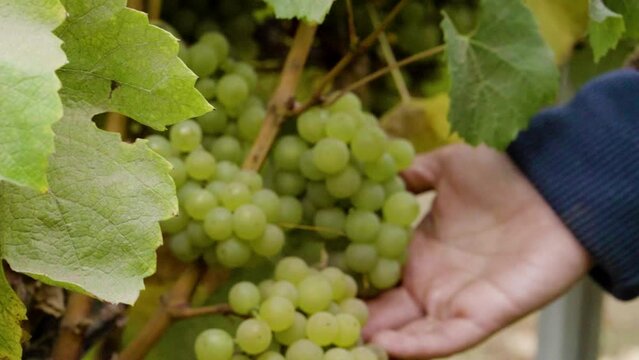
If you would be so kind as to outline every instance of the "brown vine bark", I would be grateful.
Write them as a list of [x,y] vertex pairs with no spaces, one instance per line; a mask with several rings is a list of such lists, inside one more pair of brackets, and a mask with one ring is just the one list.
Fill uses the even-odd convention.
[[294,96],[298,84],[314,39],[316,26],[301,21],[298,27],[290,50],[287,56],[282,72],[280,82],[268,104],[266,117],[258,135],[243,165],[243,168],[256,170],[260,168],[268,153],[279,130],[281,124],[285,118],[286,113],[290,111],[294,105]]
[[60,325],[60,333],[52,352],[52,360],[70,360],[79,359],[82,353],[84,336],[88,325],[93,299],[85,295],[77,293],[71,293],[68,300],[67,309]]

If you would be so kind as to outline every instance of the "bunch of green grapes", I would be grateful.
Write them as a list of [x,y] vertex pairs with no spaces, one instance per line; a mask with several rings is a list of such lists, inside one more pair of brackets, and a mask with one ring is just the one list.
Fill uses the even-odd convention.
[[264,105],[253,96],[257,76],[249,65],[228,59],[228,41],[218,33],[206,33],[182,55],[189,59],[189,65],[200,77],[196,85],[203,95],[216,106],[215,110],[194,120],[186,120],[171,127],[167,138],[159,133],[147,137],[150,147],[169,161],[173,167],[171,173],[177,188],[180,210],[177,216],[161,223],[162,230],[167,236],[169,246],[175,256],[181,260],[189,262],[201,256],[209,263],[219,263],[230,268],[243,267],[256,255],[268,258],[279,254],[285,242],[284,232],[276,223],[281,220],[292,223],[298,222],[298,202],[294,199],[278,196],[274,191],[263,188],[262,176],[254,171],[239,169],[248,148],[259,132],[265,113]]
[[231,289],[228,296],[229,305],[235,314],[248,317],[236,328],[234,339],[228,333],[218,329],[210,329],[200,333],[195,342],[195,349],[198,360],[237,360],[241,359],[278,360],[370,360],[385,359],[385,354],[361,345],[361,329],[368,319],[368,309],[364,302],[356,298],[357,286],[354,279],[335,267],[329,267],[319,270],[309,267],[301,258],[287,257],[280,260],[275,267],[273,278],[261,282],[259,286],[247,281],[236,283]]
[[276,192],[283,196],[293,196],[302,199],[305,223],[312,225],[328,246],[342,252],[346,269],[363,275],[369,284],[378,289],[386,289],[395,285],[401,277],[401,266],[410,237],[410,226],[419,214],[419,207],[416,198],[404,189],[404,183],[397,173],[410,165],[415,155],[412,145],[405,139],[390,139],[379,126],[376,117],[362,111],[359,99],[354,94],[346,94],[327,108],[312,108],[297,118],[297,133],[281,137],[274,146],[271,156],[272,165],[275,169],[271,181]]

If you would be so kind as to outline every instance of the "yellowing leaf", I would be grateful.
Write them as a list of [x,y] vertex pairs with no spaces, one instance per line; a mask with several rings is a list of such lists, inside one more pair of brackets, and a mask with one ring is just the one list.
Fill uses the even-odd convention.
[[2,262],[0,257],[0,350],[0,359],[16,360],[21,358],[22,350],[20,343],[22,333],[22,329],[20,325],[21,321],[26,319],[26,311],[25,307],[8,283],[4,273]]
[[447,119],[450,100],[447,94],[442,93],[429,98],[414,98],[409,102],[400,103],[385,114],[383,116],[380,121],[382,126],[387,133],[393,136],[402,137],[411,141],[417,152],[426,152],[445,145],[462,141],[457,134],[451,134],[450,124]]

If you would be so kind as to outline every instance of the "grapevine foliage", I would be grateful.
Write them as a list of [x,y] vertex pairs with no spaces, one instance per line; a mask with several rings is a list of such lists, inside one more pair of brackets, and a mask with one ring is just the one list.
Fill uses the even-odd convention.
[[11,288],[6,279],[2,265],[0,263],[0,324],[2,324],[2,328],[0,332],[0,358],[19,358],[21,351],[20,341],[22,333],[20,325],[20,321],[25,319],[26,310],[20,300]]
[[55,75],[55,70],[65,64],[66,58],[60,47],[61,41],[50,32],[64,20],[64,9],[58,0],[34,1],[0,1],[0,30],[4,34],[0,40],[0,94],[0,120],[3,124],[0,133],[0,178],[43,191],[47,189],[47,183],[45,174],[48,155],[53,152],[53,133],[50,125],[62,116],[62,105],[57,92],[60,87],[60,82]]
[[311,1],[305,0],[265,0],[273,9],[277,18],[286,19],[296,18],[305,20],[310,22],[321,23],[323,22],[326,15],[329,11],[332,5],[335,0],[315,0]]
[[603,0],[590,0],[589,7],[590,20],[588,30],[590,43],[593,49],[593,53],[595,61],[599,61],[609,50],[616,47],[624,32],[626,30],[623,16],[610,10],[604,3]]
[[520,1],[510,1],[506,3],[495,0],[483,0],[478,28],[468,37],[458,32],[450,19],[446,16],[442,24],[446,40],[449,69],[452,78],[451,97],[451,105],[449,117],[453,130],[458,132],[465,140],[473,144],[485,143],[498,148],[505,148],[521,129],[526,127],[531,117],[540,107],[553,102],[558,86],[558,71],[554,64],[553,55],[541,37],[531,13]]

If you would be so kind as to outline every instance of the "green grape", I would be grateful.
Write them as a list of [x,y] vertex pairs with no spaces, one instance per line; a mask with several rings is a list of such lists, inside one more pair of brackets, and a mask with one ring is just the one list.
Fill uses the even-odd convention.
[[296,225],[302,222],[303,213],[302,204],[295,198],[290,196],[284,196],[280,198],[280,212],[279,221],[284,224],[291,225]]
[[353,360],[353,355],[347,350],[340,348],[333,348],[326,351],[323,360]]
[[384,152],[386,144],[386,136],[381,128],[375,127],[362,127],[355,134],[351,143],[351,150],[355,158],[363,162],[371,162],[377,160]]
[[212,209],[217,206],[217,200],[215,196],[210,192],[204,189],[199,189],[195,190],[185,199],[184,203],[184,207],[188,215],[193,218],[197,220],[203,220],[207,213]]
[[146,137],[147,145],[154,151],[163,157],[168,158],[172,156],[174,152],[169,141],[164,137],[160,135],[154,134]]
[[328,191],[324,182],[310,182],[307,184],[306,195],[313,203],[317,208],[325,208],[333,206],[336,200]]
[[236,62],[232,68],[232,72],[241,76],[242,76],[247,83],[250,89],[255,89],[258,81],[258,75],[250,64],[243,62]]
[[249,246],[234,237],[219,243],[216,248],[216,254],[218,259],[221,264],[229,268],[237,268],[246,265],[251,258],[251,250]]
[[191,262],[195,260],[199,255],[198,250],[193,247],[189,239],[188,235],[186,231],[175,234],[171,238],[169,244],[169,248],[174,256],[181,261],[186,262]]
[[326,180],[326,187],[329,193],[334,197],[340,199],[349,197],[356,193],[362,183],[361,175],[353,166],[348,166],[343,170],[335,175],[329,176]]
[[340,304],[340,308],[342,313],[349,314],[355,317],[359,322],[361,326],[365,325],[367,321],[369,316],[369,312],[368,307],[365,302],[357,298],[349,298],[344,300]]
[[238,327],[236,333],[236,341],[240,348],[245,352],[252,355],[258,354],[267,349],[271,342],[272,338],[272,334],[271,330],[266,322],[258,319],[251,318],[243,321]]
[[302,175],[308,179],[316,181],[323,180],[326,176],[326,174],[319,170],[315,165],[313,161],[313,151],[310,149],[308,149],[301,154],[299,161],[299,169]]
[[370,349],[376,355],[377,359],[378,360],[389,360],[388,354],[385,351],[380,345],[374,344],[367,344],[366,347]]
[[306,333],[305,333],[307,318],[302,314],[296,311],[293,324],[285,330],[273,333],[275,338],[279,343],[285,345],[290,345],[299,340],[304,338]]
[[266,216],[260,208],[252,204],[245,204],[238,207],[233,214],[233,232],[238,238],[246,240],[253,240],[261,237],[264,233],[267,223]]
[[202,95],[205,99],[210,100],[214,98],[216,94],[216,84],[214,80],[209,78],[200,78],[196,83],[195,87]]
[[390,223],[382,223],[376,241],[376,248],[380,256],[388,258],[397,259],[401,257],[407,246],[409,240],[408,233],[404,228]]
[[360,346],[356,347],[351,350],[351,354],[353,355],[353,360],[378,360],[376,354],[370,349],[364,346]]
[[369,162],[364,164],[364,171],[368,178],[378,182],[383,182],[389,180],[395,176],[396,172],[396,165],[395,161],[391,155],[387,153],[385,153],[375,161]]
[[264,119],[266,115],[266,111],[262,107],[256,106],[252,106],[243,111],[240,115],[238,119],[238,130],[239,136],[243,139],[247,141],[252,141],[256,138],[259,133]]
[[380,221],[378,217],[374,212],[359,210],[351,210],[346,218],[345,227],[345,231],[348,238],[355,242],[372,242],[378,234],[380,226]]
[[383,184],[386,197],[389,197],[394,194],[401,191],[405,191],[406,189],[405,183],[404,183],[403,179],[399,176],[395,176],[395,177],[387,181]]
[[220,64],[227,59],[229,52],[230,46],[225,36],[218,32],[206,32],[201,35],[198,42],[207,44],[215,50],[217,58]]
[[271,279],[267,279],[262,281],[258,284],[258,287],[260,291],[261,296],[263,299],[267,298],[271,295],[272,289],[275,283],[275,280]]
[[[357,296],[358,288],[356,281],[350,276],[348,275],[345,275],[346,288],[345,289],[345,297],[348,298]],[[338,268],[342,268],[346,267],[346,265],[342,263],[343,266]],[[343,253],[341,253],[342,257],[342,261],[343,259],[344,258]]]
[[358,319],[350,314],[339,314],[335,316],[337,321],[338,327],[337,335],[334,340],[334,342],[337,346],[344,347],[349,347],[354,345],[360,337],[361,329],[361,325]]
[[299,116],[297,120],[297,128],[298,132],[303,139],[311,143],[315,143],[326,136],[325,129],[325,125],[330,114],[326,111],[318,108],[312,108]]
[[346,286],[347,286],[344,273],[337,268],[333,267],[327,267],[321,271],[321,275],[328,279],[332,289],[332,299],[337,301],[343,299],[346,294]]
[[[221,199],[222,194],[226,191],[227,184],[223,182],[218,180],[215,180],[210,182],[206,185],[205,189],[215,195],[217,199]],[[220,169],[218,163],[218,177],[220,173],[219,171]]]
[[221,104],[228,108],[238,108],[248,99],[249,91],[249,86],[242,76],[234,74],[226,74],[218,81],[217,96]]
[[322,348],[313,342],[309,340],[305,339],[300,339],[289,346],[286,352],[286,360],[323,360],[323,352]]
[[253,192],[260,190],[263,186],[263,182],[262,178],[260,174],[253,170],[241,169],[237,175],[236,180],[238,182],[243,183]]
[[221,201],[224,206],[225,207],[230,210],[233,211],[242,205],[250,203],[251,199],[251,193],[249,188],[245,184],[237,182],[232,182],[227,184],[225,193],[222,194]]
[[216,160],[212,155],[205,150],[201,149],[196,149],[187,156],[185,160],[185,165],[187,173],[190,177],[196,180],[207,180],[213,177],[216,171]]
[[181,187],[185,183],[187,179],[187,175],[186,168],[183,161],[178,157],[172,156],[166,159],[172,164],[172,168],[169,174],[173,178],[176,188]]
[[318,312],[310,316],[306,324],[306,334],[308,339],[321,346],[325,346],[331,344],[335,339],[339,330],[336,318],[333,314],[321,311],[323,312]]
[[233,360],[251,360],[251,358],[243,354],[236,354],[230,359]]
[[247,281],[243,281],[237,283],[231,287],[228,297],[228,301],[231,308],[235,313],[242,315],[248,315],[253,309],[257,309],[261,300],[259,289],[252,283]]
[[178,56],[184,63],[188,67],[190,67],[190,55],[188,47],[184,43],[180,41],[179,43],[179,47]]
[[[237,123],[233,122],[227,124],[226,128],[224,129],[223,134],[229,136],[233,137],[234,139],[238,137],[238,132]],[[237,111],[231,109],[227,109],[228,113],[228,116],[232,117],[236,117],[238,116]]]
[[357,129],[357,120],[347,113],[340,112],[332,114],[328,119],[326,125],[326,132],[328,136],[334,138],[338,139],[347,143],[351,141]]
[[313,220],[317,210],[315,206],[312,202],[308,197],[304,197],[302,200],[303,214],[303,218],[305,222],[310,222]]
[[228,239],[232,236],[233,222],[232,224],[233,215],[228,209],[221,207],[215,207],[208,212],[205,217],[203,222],[203,226],[206,233],[212,240],[221,241]]
[[252,203],[260,208],[264,213],[266,217],[268,222],[274,222],[278,221],[280,213],[280,199],[278,195],[273,191],[269,189],[261,189],[252,194]]
[[259,309],[260,318],[266,322],[273,331],[282,331],[293,325],[295,317],[295,307],[287,298],[276,296],[272,296],[263,301]]
[[374,268],[378,260],[378,255],[374,246],[369,244],[365,244],[351,243],[347,248],[345,252],[345,260],[348,267],[355,272],[362,273],[368,273]]
[[419,205],[414,195],[405,191],[396,192],[387,199],[383,207],[383,216],[386,221],[402,226],[408,226],[414,222],[419,214]]
[[366,113],[362,112],[363,113],[359,113],[359,117],[358,118],[360,127],[365,127],[378,128],[379,124],[377,119],[374,115],[370,113]]
[[211,147],[211,152],[217,161],[229,161],[238,164],[242,161],[243,151],[240,143],[234,136],[225,135],[220,137],[215,141]]
[[317,142],[317,143],[313,148],[313,161],[315,166],[321,171],[328,174],[335,174],[343,170],[347,166],[349,159],[349,151],[347,145],[341,140],[330,138],[324,138]]
[[412,144],[408,140],[404,139],[392,139],[388,144],[387,149],[388,153],[392,156],[395,161],[397,171],[404,170],[410,166],[415,156],[415,150]]
[[203,132],[207,134],[214,135],[221,134],[225,129],[228,123],[228,118],[226,113],[223,108],[219,107],[197,118],[196,119],[201,128]]
[[381,209],[384,203],[385,197],[385,192],[384,187],[380,184],[370,180],[364,180],[362,184],[351,198],[353,205],[360,210],[375,211]]
[[308,266],[302,259],[294,257],[285,257],[278,262],[275,269],[274,276],[276,280],[283,280],[288,281],[294,284],[297,284],[306,278],[310,271]]
[[217,164],[217,168],[215,178],[217,180],[225,182],[229,182],[234,181],[236,177],[240,170],[238,166],[234,163],[227,161],[222,161]]
[[263,233],[262,236],[252,241],[251,244],[253,251],[259,255],[266,257],[272,257],[280,253],[284,245],[285,241],[285,237],[284,233],[278,226],[271,224],[267,224]]
[[179,151],[186,152],[192,151],[200,145],[202,138],[202,131],[198,123],[192,120],[186,120],[172,126],[169,133],[170,142],[172,147]]
[[208,44],[199,42],[190,47],[189,52],[189,64],[192,71],[201,78],[207,77],[215,72],[219,64],[217,54],[215,50]]
[[257,360],[285,360],[285,357],[279,353],[274,351],[269,351],[261,354],[257,358]]
[[322,237],[328,239],[334,239],[340,237],[343,233],[346,216],[342,209],[336,207],[332,208],[321,209],[316,212],[314,218],[314,226],[318,228],[318,234]]
[[299,296],[297,289],[291,282],[284,280],[281,280],[274,282],[269,292],[269,296],[278,296],[286,298],[295,306],[298,304]]
[[340,314],[341,310],[338,304],[334,302],[332,302],[327,310],[330,313],[334,315]]
[[202,148],[206,149],[210,149],[215,141],[216,139],[216,137],[211,135],[205,134],[202,139],[201,146]]
[[329,110],[332,112],[346,112],[350,113],[357,112],[361,112],[362,107],[361,102],[358,96],[351,92],[349,92],[337,99],[334,103],[329,106]]
[[190,219],[185,210],[180,207],[177,215],[169,219],[160,222],[160,226],[163,233],[168,234],[174,234],[185,229],[188,224]]
[[189,234],[189,239],[192,245],[200,248],[204,248],[212,245],[214,241],[210,238],[207,235],[203,227],[201,222],[191,221],[188,225],[186,229],[188,236]]
[[375,266],[369,274],[369,278],[371,283],[375,288],[380,289],[385,289],[389,288],[393,286],[400,280],[401,274],[401,267],[398,261],[382,258],[380,258],[377,262]]
[[178,199],[180,204],[184,204],[190,196],[199,190],[202,190],[201,186],[197,183],[191,180],[187,181],[178,189],[177,194]]
[[297,136],[292,135],[288,135],[279,139],[278,141],[273,149],[273,158],[276,168],[291,171],[295,171],[299,169],[301,156],[308,148],[307,144],[302,139]]
[[230,360],[234,351],[234,345],[233,338],[225,331],[218,329],[209,329],[200,333],[196,338],[194,348],[197,360]]
[[275,188],[277,192],[282,195],[297,196],[304,192],[306,185],[306,179],[297,172],[287,171],[281,171],[276,173],[275,178]]
[[309,275],[298,284],[299,300],[299,308],[308,314],[312,314],[326,309],[330,304],[333,296],[332,293],[332,288],[330,282],[324,277],[320,275]]

